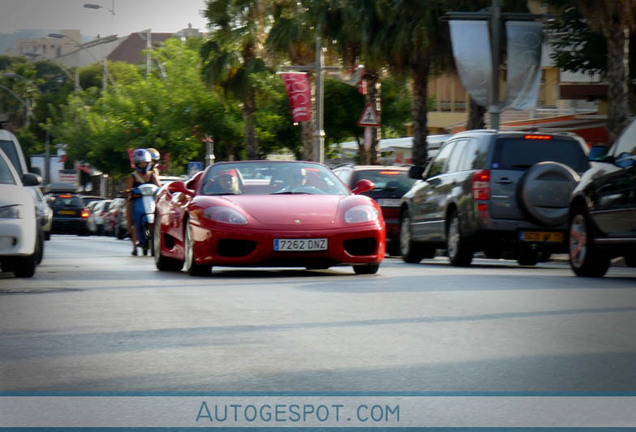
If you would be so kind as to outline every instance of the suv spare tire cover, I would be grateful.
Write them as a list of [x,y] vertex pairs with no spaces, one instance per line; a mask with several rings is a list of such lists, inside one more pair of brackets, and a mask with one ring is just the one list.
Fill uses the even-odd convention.
[[580,179],[577,173],[566,165],[556,162],[540,162],[531,167],[523,176],[519,185],[519,199],[521,208],[540,224],[549,225],[558,225],[567,222],[570,196]]

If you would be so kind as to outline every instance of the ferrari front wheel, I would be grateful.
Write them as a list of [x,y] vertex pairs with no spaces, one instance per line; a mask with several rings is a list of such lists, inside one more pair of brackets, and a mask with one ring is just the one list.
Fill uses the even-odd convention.
[[185,232],[185,258],[186,270],[189,275],[196,276],[202,276],[209,275],[211,271],[212,267],[211,265],[204,265],[196,264],[195,260],[193,243],[191,230],[192,231],[191,225],[189,220],[187,221]]
[[375,274],[378,272],[380,265],[378,264],[367,264],[363,265],[354,265],[353,268],[355,274]]
[[[154,252],[154,259],[156,267],[159,271],[180,271],[183,266],[183,261],[163,256],[161,252],[162,247],[161,232],[160,223],[156,222],[154,226],[153,235],[153,245],[157,247]],[[154,219],[158,221],[158,218]]]

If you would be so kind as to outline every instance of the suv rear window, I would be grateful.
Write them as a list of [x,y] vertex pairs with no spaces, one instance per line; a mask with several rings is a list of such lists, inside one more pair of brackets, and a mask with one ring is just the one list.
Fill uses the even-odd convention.
[[495,151],[493,163],[493,168],[501,169],[524,170],[539,162],[548,161],[558,162],[567,165],[579,173],[585,171],[590,167],[586,156],[579,142],[575,140],[563,139],[556,138],[550,139],[525,139],[522,137],[514,137],[512,138],[502,138],[498,139]]

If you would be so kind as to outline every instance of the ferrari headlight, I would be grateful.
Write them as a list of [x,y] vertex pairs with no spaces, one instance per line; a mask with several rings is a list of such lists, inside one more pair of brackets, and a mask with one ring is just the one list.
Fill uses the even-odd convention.
[[0,207],[0,218],[15,219],[19,219],[23,217],[22,205],[12,205],[10,206]]
[[248,223],[248,221],[246,217],[236,210],[228,207],[222,206],[214,206],[208,208],[204,210],[203,215],[206,218],[216,222],[229,224],[244,225]]
[[378,211],[374,207],[367,205],[359,205],[351,208],[345,212],[345,222],[350,223],[359,223],[376,221],[378,218]]

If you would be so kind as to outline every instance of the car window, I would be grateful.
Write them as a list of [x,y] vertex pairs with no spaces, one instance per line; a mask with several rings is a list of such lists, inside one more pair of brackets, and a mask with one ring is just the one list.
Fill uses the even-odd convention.
[[17,152],[15,143],[10,140],[0,140],[0,148],[6,155],[9,159],[13,165],[19,176],[23,176],[24,175],[20,161],[20,158]]
[[0,158],[0,184],[4,184],[15,185],[17,184],[16,180],[4,158]]
[[450,141],[443,146],[435,158],[430,164],[428,170],[427,177],[432,177],[446,172],[446,166],[449,158],[454,148],[456,141]]
[[388,169],[374,170],[362,170],[356,171],[353,177],[353,184],[355,185],[359,181],[363,179],[367,179],[371,181],[376,185],[373,191],[397,191],[403,194],[407,192],[415,182],[415,180],[408,177],[408,171],[392,169],[386,168]]
[[466,138],[461,140],[457,140],[455,146],[454,150],[451,155],[449,159],[447,172],[451,173],[453,172],[462,171],[461,167],[466,156],[466,151],[468,148],[469,142]]
[[636,162],[635,160],[636,156],[636,142],[634,139],[634,128],[636,128],[636,124],[632,124],[623,133],[615,145],[616,146],[613,152],[616,159],[616,165],[625,168],[633,166]]
[[465,151],[465,157],[462,162],[461,170],[480,170],[486,168],[489,146],[487,141],[475,139],[474,138],[469,140],[469,144]]
[[329,168],[321,164],[301,162],[255,161],[251,162],[223,163],[215,164],[206,171],[201,183],[200,193],[204,195],[238,195],[297,194],[316,194],[349,195],[350,191]]
[[492,168],[498,169],[523,170],[528,168],[540,162],[549,161],[559,162],[568,166],[578,172],[583,172],[589,168],[589,164],[586,156],[579,142],[575,140],[555,138],[549,139],[526,139],[523,137],[502,137],[497,140]]
[[349,168],[345,169],[337,169],[333,170],[334,174],[336,174],[345,184],[349,185],[352,183],[350,183],[352,175],[352,170]]

